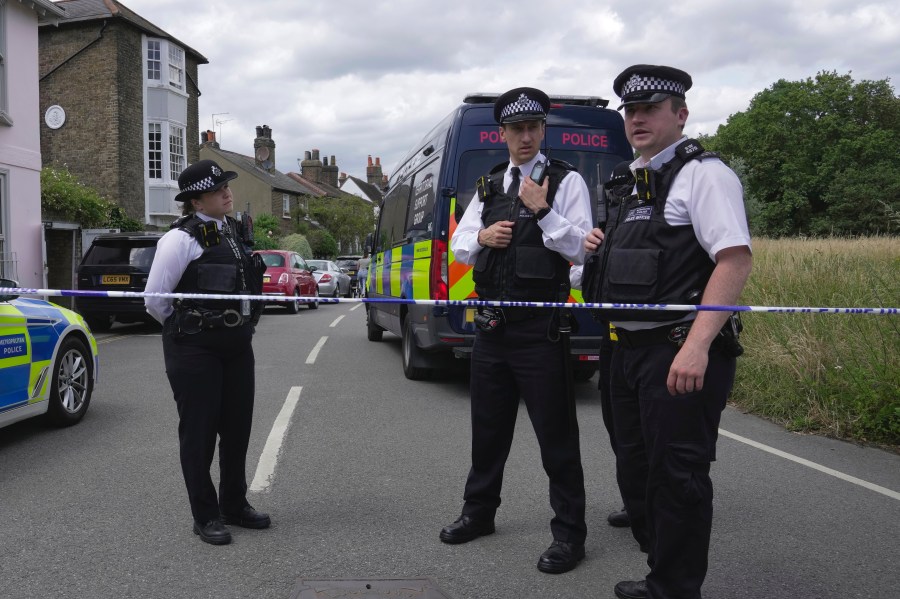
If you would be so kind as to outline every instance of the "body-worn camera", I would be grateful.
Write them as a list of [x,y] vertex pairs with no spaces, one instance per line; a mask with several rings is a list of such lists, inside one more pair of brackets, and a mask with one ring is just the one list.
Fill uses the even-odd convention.
[[537,161],[534,166],[531,172],[530,177],[537,185],[542,185],[548,174],[548,166],[546,162],[541,161]]
[[479,329],[485,332],[492,332],[503,326],[504,318],[502,310],[491,307],[481,307],[476,312],[474,316],[474,322]]

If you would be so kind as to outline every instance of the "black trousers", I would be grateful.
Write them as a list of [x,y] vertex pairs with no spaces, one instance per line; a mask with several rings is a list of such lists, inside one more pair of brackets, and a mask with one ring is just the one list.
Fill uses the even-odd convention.
[[649,596],[653,599],[698,599],[707,570],[709,542],[711,533],[713,489],[709,474],[711,462],[715,460],[715,450],[721,414],[734,382],[735,360],[711,349],[702,391],[671,396],[666,387],[668,372],[678,348],[674,344],[665,343],[632,349],[618,341],[613,352],[611,376],[611,398],[616,439],[618,479],[636,540],[647,548],[650,571],[646,578]]
[[[246,457],[251,429],[255,384],[251,326],[245,325],[240,327],[213,329],[175,339],[164,331],[163,342],[166,370],[178,409],[179,423],[180,460],[194,520],[201,524],[220,517],[220,512],[233,514],[247,505]],[[219,440],[220,484],[218,498],[210,473],[217,436]]]
[[[463,514],[482,519],[493,519],[500,503],[503,473],[512,442],[520,398],[524,401],[540,447],[542,464],[549,478],[550,503],[555,515],[551,521],[553,539],[574,543],[583,543],[586,537],[584,476],[581,462],[578,424],[566,388],[565,363],[567,359],[561,341],[548,338],[552,318],[549,310],[543,310],[535,318],[508,324],[498,332],[477,332],[471,360],[471,383],[472,465],[465,488]],[[550,335],[557,334],[555,325]]]

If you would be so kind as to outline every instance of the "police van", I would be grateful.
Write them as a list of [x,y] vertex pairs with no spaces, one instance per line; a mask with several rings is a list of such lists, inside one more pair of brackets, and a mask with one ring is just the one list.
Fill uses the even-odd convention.
[[[472,94],[427,134],[400,163],[390,179],[371,244],[367,295],[370,299],[435,300],[462,300],[475,298],[471,267],[455,261],[448,242],[475,192],[475,182],[498,164],[508,161],[508,151],[493,115],[493,103],[499,94]],[[618,112],[607,108],[608,101],[598,97],[553,95],[541,151],[546,155],[572,164],[587,182],[596,221],[598,189],[618,163],[634,156],[625,136],[623,120]],[[380,341],[385,330],[400,336],[404,376],[412,380],[428,378],[433,371],[446,365],[447,356],[468,357],[474,340],[474,308],[433,306],[375,301],[367,304],[367,334],[369,341]],[[600,328],[584,310],[573,310],[579,326],[571,341],[575,379],[588,379],[597,369]],[[569,301],[582,301],[580,294],[574,289]]]

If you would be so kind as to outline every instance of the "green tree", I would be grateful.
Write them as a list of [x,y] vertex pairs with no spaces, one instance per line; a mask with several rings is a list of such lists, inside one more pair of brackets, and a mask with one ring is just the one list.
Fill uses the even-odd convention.
[[258,250],[267,249],[280,249],[280,237],[279,239],[280,226],[279,219],[271,214],[265,213],[253,218],[254,240],[254,249]]
[[87,228],[101,227],[106,228],[117,228],[124,231],[138,231],[143,229],[143,224],[139,221],[128,217],[116,203],[104,197],[96,190],[82,183],[66,169],[58,169],[51,167],[44,167],[41,172],[41,210],[46,215],[71,220]]
[[888,233],[900,230],[892,216],[900,209],[900,102],[888,80],[854,82],[851,76],[822,71],[813,78],[794,82],[780,80],[754,97],[746,111],[734,114],[717,131],[716,135],[702,140],[708,148],[719,152],[730,162],[741,159],[744,170],[744,183],[754,232],[767,235],[828,234],[850,235]]
[[360,198],[353,196],[352,197],[332,198],[319,197],[311,199],[309,203],[309,210],[312,218],[329,231],[338,244],[340,251],[347,251],[357,242],[361,240],[374,229],[374,208],[372,204]]
[[315,229],[308,232],[307,237],[312,248],[313,256],[319,259],[330,259],[337,255],[338,249],[337,243],[331,233],[323,229]]

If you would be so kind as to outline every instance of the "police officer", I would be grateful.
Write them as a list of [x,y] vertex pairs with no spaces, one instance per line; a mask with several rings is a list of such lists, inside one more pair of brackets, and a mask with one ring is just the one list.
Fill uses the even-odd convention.
[[[163,347],[166,370],[179,413],[180,458],[194,522],[193,530],[204,542],[216,545],[231,543],[231,535],[225,524],[258,529],[269,527],[271,517],[252,508],[246,498],[247,486],[245,470],[254,399],[254,356],[251,344],[255,315],[248,300],[176,300],[146,297],[146,310],[163,325]],[[202,160],[186,168],[179,177],[180,192],[175,199],[184,203],[184,214],[159,241],[145,291],[167,293],[251,294],[260,292],[262,272],[243,236],[241,224],[226,215],[232,210],[233,200],[228,184],[238,174],[223,170],[213,160]],[[218,497],[209,472],[218,435],[220,482]]]
[[[472,464],[465,488],[462,516],[441,530],[440,539],[446,543],[463,543],[494,532],[495,513],[500,504],[503,470],[510,450],[520,397],[524,401],[540,446],[543,466],[549,477],[550,502],[555,515],[551,521],[553,543],[540,557],[536,567],[547,574],[571,571],[584,556],[585,524],[585,495],[577,423],[566,375],[568,357],[560,331],[560,313],[551,309],[504,308],[481,308],[476,317],[478,325],[471,361]],[[509,162],[497,166],[479,181],[477,195],[469,204],[450,242],[456,260],[474,265],[473,275],[477,297],[486,300],[566,301],[569,293],[569,262],[581,262],[584,254],[582,240],[590,228],[591,216],[588,190],[583,178],[565,163],[549,160],[539,151],[550,103],[547,95],[540,90],[524,87],[504,92],[495,102],[494,116],[509,151]],[[539,186],[532,179],[533,170],[546,168],[548,175]]]
[[[709,473],[715,454],[718,423],[734,381],[736,344],[733,316],[726,312],[610,311],[618,339],[614,346],[611,369],[611,395],[620,486],[636,540],[646,539],[650,571],[644,580],[619,582],[613,591],[621,599],[698,599],[706,571],[712,516],[712,486]],[[629,166],[635,178],[612,203],[606,233],[594,228],[585,239],[586,250],[604,253],[598,298],[603,302],[735,305],[751,270],[752,259],[741,185],[735,174],[713,154],[705,152],[696,141],[682,137],[688,113],[684,95],[693,82],[686,72],[668,66],[636,65],[625,69],[614,81],[614,90],[621,98],[627,138],[641,156]]]

